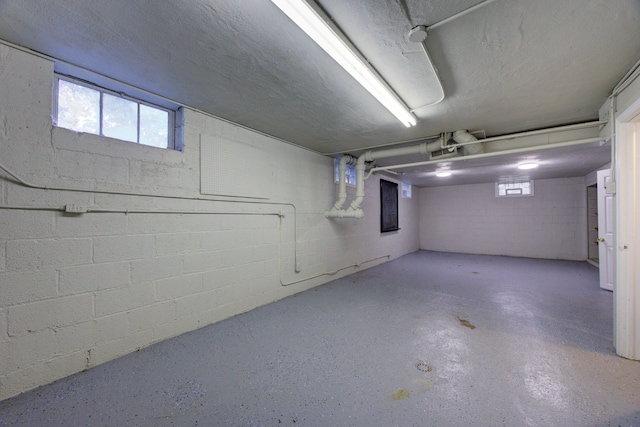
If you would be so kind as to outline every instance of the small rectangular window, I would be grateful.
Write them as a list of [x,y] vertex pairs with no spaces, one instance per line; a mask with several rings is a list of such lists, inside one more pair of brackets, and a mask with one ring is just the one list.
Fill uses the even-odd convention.
[[411,192],[412,192],[412,188],[411,184],[403,183],[402,184],[402,197],[405,198],[410,198],[412,197]]
[[496,197],[508,197],[529,196],[533,196],[533,181],[519,181],[517,182],[510,182],[496,183],[495,189],[496,188],[495,193]]
[[160,148],[175,148],[174,140],[175,116],[174,111],[116,93],[88,83],[70,78],[56,75],[55,108],[54,115],[56,126],[79,132],[89,133]]

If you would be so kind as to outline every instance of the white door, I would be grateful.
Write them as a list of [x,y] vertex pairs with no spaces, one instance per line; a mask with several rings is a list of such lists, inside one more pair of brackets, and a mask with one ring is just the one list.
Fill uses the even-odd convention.
[[610,178],[610,169],[597,171],[598,222],[599,262],[600,288],[613,291],[614,277],[613,253],[614,219],[614,215],[613,208],[614,204],[613,195],[607,193],[606,187]]

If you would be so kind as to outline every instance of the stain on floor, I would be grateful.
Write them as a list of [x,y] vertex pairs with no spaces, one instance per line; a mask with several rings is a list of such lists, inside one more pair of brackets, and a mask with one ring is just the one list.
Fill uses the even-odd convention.
[[475,330],[476,326],[472,324],[472,323],[465,319],[460,318],[462,317],[457,316],[457,318],[461,325],[468,328],[473,330],[474,328]]
[[410,397],[410,393],[408,390],[399,388],[400,389],[398,389],[392,393],[392,399],[395,400],[402,400],[406,399]]

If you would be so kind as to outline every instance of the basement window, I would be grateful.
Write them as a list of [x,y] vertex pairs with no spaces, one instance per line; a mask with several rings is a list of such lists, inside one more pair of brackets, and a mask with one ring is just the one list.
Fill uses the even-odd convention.
[[[346,184],[349,186],[356,187],[356,170],[355,166],[347,164],[346,167],[347,167],[345,175],[346,180]],[[339,171],[339,166],[340,158],[343,156],[341,155],[334,159],[334,182],[339,183],[340,172]]]
[[411,184],[403,183],[402,184],[402,190],[401,195],[402,193],[402,198],[409,198],[413,197],[411,195],[412,188]]
[[495,188],[495,193],[496,197],[514,197],[529,196],[533,196],[533,180],[528,180],[526,181],[508,182],[496,183]]
[[60,75],[56,75],[54,97],[54,120],[56,126],[79,132],[88,133],[159,148],[170,149],[181,149],[175,142],[175,129],[176,111],[118,93],[83,81]]

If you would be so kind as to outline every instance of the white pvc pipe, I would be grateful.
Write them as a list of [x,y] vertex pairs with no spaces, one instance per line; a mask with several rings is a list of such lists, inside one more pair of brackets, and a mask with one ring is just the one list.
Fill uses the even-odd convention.
[[428,143],[424,142],[417,145],[412,146],[395,148],[384,150],[373,151],[369,151],[365,153],[358,158],[358,163],[362,157],[366,158],[362,161],[372,161],[383,158],[394,157],[406,155],[421,154],[428,154],[427,148],[427,144]]
[[427,151],[430,153],[434,151],[435,151],[443,149],[442,145],[444,144],[443,140],[442,135],[440,138],[435,141],[428,143],[427,144]]
[[[547,144],[521,148],[481,154],[451,158],[447,159],[448,162],[482,158],[499,156],[501,155],[514,154],[535,151],[545,149],[558,148],[568,146],[577,145],[601,141],[603,137],[592,137],[592,138],[570,141],[559,143]],[[409,163],[372,168],[369,172],[369,175],[377,171],[382,171],[395,169],[421,166],[433,164],[442,163],[442,160],[438,159],[436,160],[432,160],[420,162]],[[480,143],[485,140],[479,140]]]
[[477,138],[466,130],[458,130],[453,133],[453,139],[458,143],[458,147],[461,144],[465,144],[469,146],[463,148],[466,155],[471,155],[480,154],[484,152],[484,146],[481,144],[470,145],[476,143],[474,142],[479,142]]
[[337,200],[331,209],[325,212],[325,218],[335,218],[356,217],[355,214],[347,214],[347,211],[342,209],[346,200],[347,195],[346,190],[346,174],[347,164],[353,164],[357,159],[350,155],[346,154],[341,157],[339,164],[339,191]]
[[[548,134],[552,133],[583,129],[591,128],[606,125],[609,121],[593,121],[595,122],[590,122],[578,124],[562,126],[531,131],[527,131],[518,133],[486,138],[468,142],[456,144],[456,147],[462,147],[473,144],[509,140],[524,137]],[[445,146],[442,148],[446,148],[449,146]]]
[[403,147],[392,149],[376,151],[368,151],[359,157],[356,167],[356,197],[347,210],[348,213],[358,213],[362,212],[361,216],[356,216],[360,218],[365,215],[360,208],[365,196],[364,187],[365,177],[364,175],[366,166],[365,162],[383,158],[394,157],[405,155],[420,154],[427,154],[427,143],[425,142],[415,146]]
[[[339,192],[339,196],[333,208],[325,213],[325,218],[364,218],[364,212],[360,207],[365,197],[364,186],[365,180],[369,178],[373,172],[441,163],[443,158],[426,161],[372,168],[365,177],[366,162],[370,162],[378,159],[416,154],[427,154],[438,149],[457,148],[480,143],[512,139],[521,137],[587,128],[603,125],[607,121],[599,121],[586,123],[519,133],[478,140],[467,131],[457,131],[454,139],[459,143],[453,146],[445,146],[447,138],[442,136],[437,140],[429,143],[425,142],[416,145],[376,151],[368,151],[358,157],[356,165],[356,193],[355,198],[347,209],[343,209],[342,191]],[[601,141],[600,136],[581,140],[534,146],[488,153],[483,153],[479,150],[473,150],[477,153],[464,156],[447,158],[447,162],[477,158],[490,157],[506,154],[511,154],[587,143]]]
[[364,213],[360,206],[364,200],[365,194],[364,188],[366,163],[378,159],[408,155],[421,154],[425,155],[434,150],[438,149],[441,143],[439,139],[437,141],[429,143],[425,142],[416,145],[376,151],[368,151],[360,156],[357,160],[356,167],[356,191],[355,198],[347,209],[342,209],[346,196],[346,182],[344,174],[346,170],[346,164],[353,162],[353,157],[346,155],[343,156],[339,165],[340,175],[340,183],[338,199],[332,208],[324,213],[326,218],[364,218]]
[[355,198],[347,210],[348,214],[353,214],[357,218],[362,218],[364,215],[364,213],[360,207],[365,195],[364,188],[364,174],[366,166],[365,161],[367,152],[359,157],[356,167],[356,196]]
[[346,175],[347,163],[351,156],[347,155],[343,155],[340,160],[339,165],[339,192],[338,199],[332,208],[338,210],[342,208],[346,200],[347,193],[346,192]]
[[[480,143],[514,139],[514,138],[565,131],[583,129],[605,125],[609,122],[605,120],[606,121],[596,121],[544,129],[532,131],[528,131],[512,134],[504,135],[488,138],[481,139],[474,143]],[[433,135],[421,139],[415,140],[396,141],[394,142],[361,148],[361,150],[371,150],[379,148],[415,143],[426,140],[432,140],[442,135]],[[345,151],[341,151],[337,152],[323,152],[322,155],[331,156],[343,153]],[[460,146],[468,145],[469,144],[459,145]],[[431,149],[428,151],[436,151]]]
[[[423,138],[398,141],[370,146],[362,147],[357,149],[357,151],[365,151],[372,150],[380,148],[391,147],[399,145],[411,144],[415,144],[420,143],[426,141],[437,139],[440,135],[431,135]],[[323,152],[318,154],[326,156],[332,156],[344,153],[345,149],[341,151],[331,152]]]

